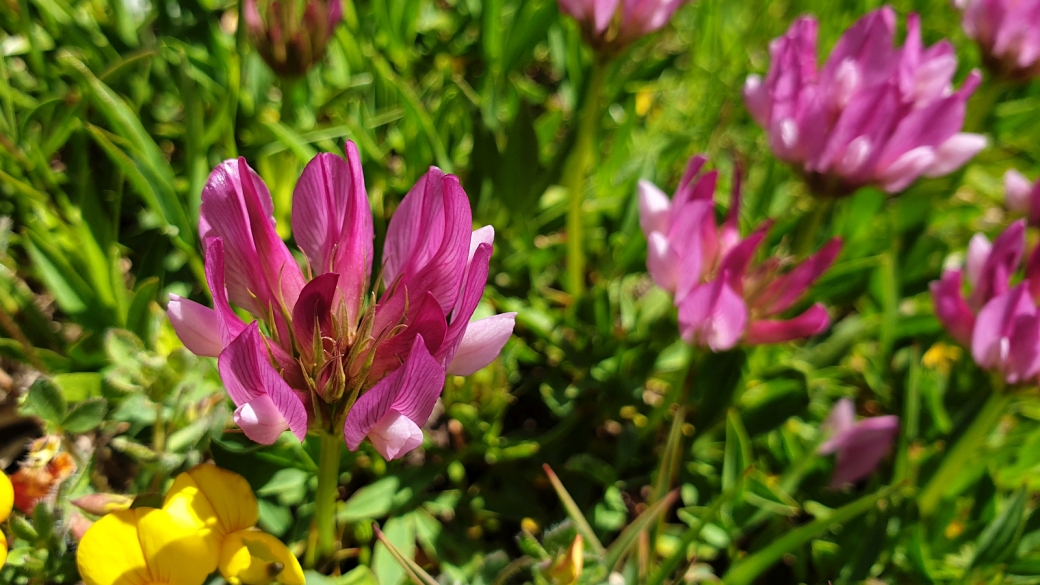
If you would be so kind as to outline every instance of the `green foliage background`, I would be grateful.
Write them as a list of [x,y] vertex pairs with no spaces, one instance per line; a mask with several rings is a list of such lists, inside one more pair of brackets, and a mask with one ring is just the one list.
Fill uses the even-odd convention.
[[[586,204],[590,292],[577,303],[561,291],[566,196],[556,184],[571,146],[591,61],[575,23],[559,15],[555,0],[368,0],[349,3],[323,63],[296,82],[280,82],[247,43],[234,4],[213,0],[0,0],[0,334],[5,370],[52,374],[32,387],[23,407],[70,440],[88,432],[93,449],[48,515],[23,525],[0,581],[75,582],[70,545],[59,528],[71,496],[92,491],[155,492],[180,469],[209,457],[247,477],[261,496],[261,527],[302,548],[311,519],[317,444],[282,443],[261,450],[233,433],[214,364],[183,351],[160,311],[170,293],[207,300],[197,238],[198,200],[209,170],[226,157],[244,156],[271,186],[279,229],[287,239],[294,180],[316,151],[341,152],[345,138],[359,144],[379,240],[398,201],[431,164],[461,176],[478,222],[496,227],[496,248],[483,312],[518,311],[516,334],[496,364],[467,379],[449,379],[424,453],[388,465],[367,448],[344,455],[339,522],[348,553],[331,583],[399,583],[406,573],[372,536],[371,519],[408,555],[446,582],[489,583],[539,580],[536,546],[516,534],[533,527],[548,556],[570,543],[575,531],[541,467],[552,465],[599,537],[609,542],[653,500],[666,448],[684,435],[676,476],[681,502],[618,569],[633,582],[645,582],[639,559],[694,559],[686,574],[707,580],[742,565],[761,583],[856,583],[872,577],[887,583],[1040,583],[1040,514],[1033,511],[1040,463],[1040,399],[1029,391],[1011,397],[934,514],[921,515],[914,499],[991,394],[989,379],[949,343],[933,315],[926,287],[976,230],[994,234],[1009,222],[1001,205],[1004,170],[1040,173],[1040,85],[1005,86],[988,79],[970,103],[968,129],[985,132],[993,144],[960,173],[919,183],[894,199],[868,188],[837,204],[825,226],[808,232],[815,203],[797,175],[775,160],[740,100],[744,78],[768,67],[768,43],[804,12],[819,16],[822,57],[845,28],[880,3],[867,1],[699,0],[681,9],[669,27],[639,42],[612,64]],[[637,179],[650,179],[670,192],[690,155],[704,152],[722,172],[723,208],[735,160],[747,171],[740,222],[745,232],[766,217],[778,220],[768,246],[787,252],[800,237],[813,249],[835,234],[845,238],[845,251],[806,301],[826,301],[836,324],[828,335],[803,343],[713,355],[690,352],[678,339],[672,302],[648,280],[634,194]],[[903,417],[896,452],[868,482],[846,490],[827,490],[831,460],[813,455],[829,407],[844,395],[856,398],[862,412]],[[958,80],[981,61],[948,0],[893,1],[898,14],[921,13],[926,43],[951,38],[960,60]],[[667,437],[687,367],[696,380],[686,426]],[[584,580],[601,583],[607,574],[588,569]],[[883,506],[857,498],[880,493]]]

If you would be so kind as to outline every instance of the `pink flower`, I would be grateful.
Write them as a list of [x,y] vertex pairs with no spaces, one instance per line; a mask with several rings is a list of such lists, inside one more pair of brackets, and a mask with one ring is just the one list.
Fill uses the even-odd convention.
[[[1025,252],[1025,222],[1020,220],[1013,223],[991,243],[981,234],[975,235],[969,244],[964,270],[946,270],[940,280],[932,283],[931,289],[936,316],[955,340],[971,349],[973,357],[980,367],[999,373],[1009,384],[1034,381],[1040,373],[1040,314],[1036,308],[1040,296],[1040,253],[1035,249],[1025,265],[1025,280],[1012,288],[1011,280],[1020,269]],[[967,296],[962,293],[962,281],[965,276],[973,290]]]
[[919,16],[910,15],[905,46],[893,47],[896,16],[891,8],[886,7],[868,14],[842,36],[821,70],[816,65],[817,21],[811,17],[798,18],[785,35],[773,41],[770,48],[772,59],[767,77],[749,76],[744,87],[745,102],[755,120],[766,131],[773,154],[803,171],[810,186],[820,195],[844,197],[864,185],[875,185],[892,194],[903,190],[921,176],[940,177],[960,168],[988,143],[981,135],[960,132],[964,119],[966,102],[980,82],[979,72],[972,72],[959,90],[954,91],[951,82],[958,63],[952,46],[945,40],[925,49],[921,42]]
[[[236,407],[234,420],[252,440],[269,445],[288,429],[301,440],[317,419],[329,431],[342,424],[348,445],[355,450],[367,436],[386,458],[396,458],[422,444],[421,431],[443,386],[445,374],[468,375],[492,362],[512,333],[515,314],[504,314],[470,322],[487,280],[494,233],[490,226],[473,231],[469,202],[457,179],[433,167],[409,193],[390,222],[382,258],[383,294],[376,300],[380,282],[370,287],[374,232],[357,146],[347,142],[347,158],[321,153],[308,164],[294,189],[293,232],[308,264],[304,272],[275,231],[270,193],[243,159],[224,162],[212,173],[203,193],[199,230],[206,244],[206,272],[215,308],[172,296],[167,315],[186,347],[199,355],[218,356],[221,376]],[[231,308],[232,302],[256,319],[247,325]]]
[[1040,225],[1040,180],[1033,184],[1023,175],[1015,170],[1008,170],[1004,177],[1005,191],[1005,203],[1009,210],[1026,215],[1029,225],[1036,227]]
[[728,215],[721,226],[715,223],[714,196],[718,171],[702,173],[706,157],[698,156],[691,159],[674,197],[670,199],[653,184],[642,180],[639,187],[640,224],[648,242],[648,271],[656,284],[673,295],[679,314],[680,331],[685,342],[719,351],[730,349],[742,341],[748,345],[784,342],[817,334],[829,327],[829,318],[823,305],[817,304],[790,320],[775,319],[796,303],[815,280],[828,269],[840,251],[841,243],[837,238],[802,263],[785,272],[785,259],[773,257],[752,266],[752,260],[767,235],[772,222],[766,222],[748,237],[741,239],[737,222],[740,196],[739,171],[735,177],[733,195]]
[[963,29],[982,49],[984,61],[991,70],[1010,79],[1025,80],[1040,75],[1040,0],[953,0],[963,13]]
[[267,64],[279,75],[286,77],[300,77],[315,63],[321,61],[335,28],[343,19],[342,0],[305,0],[302,15],[296,8],[296,4],[291,0],[260,0],[263,10],[258,5],[258,0],[244,0],[243,14],[249,38]]
[[663,27],[687,0],[558,0],[561,11],[579,22],[587,39],[594,47],[602,49],[617,49],[625,46],[643,36],[656,31]]
[[869,418],[856,422],[854,405],[852,399],[844,398],[836,403],[823,427],[831,433],[830,438],[820,446],[819,453],[824,454],[837,453],[835,468],[832,476],[831,487],[836,488],[859,481],[872,473],[890,451],[898,432],[899,421],[897,416],[892,415]]

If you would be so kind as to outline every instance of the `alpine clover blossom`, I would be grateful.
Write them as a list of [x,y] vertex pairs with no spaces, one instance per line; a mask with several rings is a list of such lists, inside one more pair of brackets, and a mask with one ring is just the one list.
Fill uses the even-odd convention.
[[774,155],[802,171],[810,187],[820,196],[845,196],[866,185],[875,185],[892,194],[904,190],[920,176],[937,177],[955,171],[986,146],[987,140],[981,135],[961,132],[967,100],[980,83],[980,74],[974,70],[956,92],[950,84],[958,63],[952,46],[946,39],[926,49],[922,46],[919,17],[915,14],[908,16],[905,46],[893,47],[896,17],[892,9],[886,6],[868,14],[843,34],[821,70],[816,67],[817,21],[810,16],[797,19],[785,35],[770,44],[771,62],[766,79],[750,74],[744,88],[745,102],[752,116],[765,131]]
[[1040,0],[954,0],[955,5],[963,12],[963,29],[980,46],[987,68],[1006,78],[1016,80],[1027,80],[1040,75]]
[[[319,154],[305,167],[293,194],[292,226],[295,239],[308,263],[304,272],[275,230],[271,193],[244,159],[225,161],[212,172],[202,193],[200,235],[205,245],[206,274],[215,304],[212,309],[172,294],[167,313],[185,346],[198,355],[218,357],[218,370],[236,407],[233,418],[251,440],[270,445],[287,429],[301,440],[312,427],[334,432],[343,429],[348,446],[355,451],[366,436],[386,459],[398,458],[422,443],[421,427],[428,421],[447,374],[468,375],[489,364],[498,355],[513,330],[515,312],[470,322],[486,284],[494,235],[490,225],[473,231],[469,199],[456,178],[432,167],[407,194],[389,223],[382,259],[381,280],[369,288],[373,253],[373,225],[357,147],[348,141],[345,159],[330,153]],[[232,303],[256,319],[247,325],[231,308]]]
[[1029,226],[1040,227],[1040,179],[1034,183],[1017,171],[1012,169],[1006,172],[1004,177],[1005,195],[1005,203],[1010,211],[1026,215]]
[[706,157],[696,156],[691,159],[674,197],[670,200],[660,189],[645,180],[639,183],[640,224],[648,240],[648,271],[656,284],[673,295],[679,314],[680,332],[685,343],[708,347],[713,351],[726,351],[741,342],[748,345],[778,343],[818,334],[827,329],[830,321],[824,306],[818,303],[794,318],[784,320],[776,318],[792,307],[819,276],[828,269],[840,251],[842,242],[836,238],[827,243],[820,251],[786,272],[787,259],[774,256],[752,266],[752,261],[773,223],[768,220],[743,240],[739,234],[740,172],[735,173],[730,211],[721,226],[716,225],[714,198],[718,171],[702,173]]
[[[1035,382],[1040,371],[1040,312],[1037,308],[1040,292],[1040,248],[1034,250],[1025,263],[1024,279],[1013,287],[1010,281],[1019,270],[1026,253],[1026,221],[1020,220],[1014,222],[991,243],[983,234],[976,234],[970,241],[963,270],[955,269],[946,270],[940,280],[930,284],[936,316],[953,339],[971,349],[973,358],[980,367],[995,372],[1011,384]],[[966,295],[962,291],[962,282],[965,278],[971,286],[971,293]]]
[[829,439],[819,447],[819,453],[824,454],[836,453],[836,461],[831,483],[831,488],[836,488],[859,481],[872,473],[891,449],[898,432],[899,420],[897,416],[892,415],[867,418],[856,423],[854,402],[850,399],[844,398],[836,403],[823,426],[824,430],[830,433]]
[[343,19],[342,0],[260,0],[263,4],[263,12],[257,0],[243,0],[243,14],[250,41],[271,69],[280,76],[292,78],[302,76],[315,63],[321,61],[335,28]]
[[687,0],[558,0],[560,10],[575,19],[580,25],[587,42],[598,50],[617,50],[646,35],[661,29]]

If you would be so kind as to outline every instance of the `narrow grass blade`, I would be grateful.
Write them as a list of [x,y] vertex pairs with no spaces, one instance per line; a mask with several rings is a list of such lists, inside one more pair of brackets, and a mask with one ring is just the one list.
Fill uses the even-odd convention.
[[595,534],[591,526],[585,518],[577,505],[567,491],[558,477],[548,464],[544,464],[543,469],[553,486],[571,519],[575,522],[576,527],[590,547],[598,557],[602,557],[606,551],[604,547]]
[[373,522],[373,529],[377,538],[387,549],[397,562],[399,562],[413,582],[425,585],[439,585],[435,579],[428,574],[411,559],[402,554],[390,541],[383,533],[377,525]]

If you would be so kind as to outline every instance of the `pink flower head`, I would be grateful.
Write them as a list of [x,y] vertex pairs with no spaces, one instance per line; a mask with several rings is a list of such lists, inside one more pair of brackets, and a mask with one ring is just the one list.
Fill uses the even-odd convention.
[[820,446],[819,453],[824,454],[838,453],[831,483],[831,488],[837,488],[847,484],[854,483],[870,475],[890,451],[898,432],[899,421],[897,416],[892,415],[869,418],[856,422],[855,417],[855,408],[852,400],[845,397],[836,403],[823,427],[830,432],[830,438]]
[[[1034,381],[1040,373],[1040,316],[1036,307],[1040,296],[1040,253],[1034,250],[1025,266],[1025,279],[1012,287],[1012,279],[1020,269],[1025,253],[1025,220],[1020,220],[1013,223],[991,243],[980,233],[970,241],[964,270],[946,270],[940,280],[930,284],[936,316],[955,340],[971,349],[973,357],[980,367],[999,373],[1010,384]],[[969,295],[962,293],[962,282],[965,278],[973,289]]]
[[1005,191],[1005,203],[1009,210],[1026,215],[1029,225],[1040,228],[1040,181],[1032,183],[1023,175],[1015,170],[1008,170],[1004,177]]
[[574,18],[580,24],[587,39],[597,49],[615,50],[625,46],[643,36],[661,29],[687,0],[558,0],[561,11]]
[[323,58],[329,41],[336,27],[343,19],[342,0],[303,0],[302,11],[298,8],[299,4],[294,0],[258,0],[244,0],[243,12],[249,39],[267,64],[279,75],[292,78],[301,76],[314,64]]
[[783,342],[817,334],[829,327],[829,318],[823,306],[818,303],[792,319],[776,319],[800,299],[811,284],[830,267],[840,251],[841,241],[834,239],[802,263],[785,272],[785,259],[773,257],[756,264],[751,263],[772,225],[767,221],[748,237],[741,240],[738,223],[740,192],[739,170],[735,175],[733,193],[728,215],[721,225],[716,224],[714,197],[718,171],[702,172],[706,158],[697,156],[692,158],[673,198],[669,198],[653,184],[643,180],[639,187],[640,224],[648,242],[648,271],[656,284],[673,295],[679,314],[680,329],[684,341],[722,352],[742,342],[751,345]]
[[867,14],[841,37],[821,70],[816,66],[817,22],[811,17],[798,18],[785,35],[773,41],[770,48],[772,59],[767,77],[749,76],[744,87],[745,102],[755,120],[766,132],[774,155],[800,169],[818,195],[846,196],[862,186],[875,185],[892,194],[904,190],[920,176],[939,177],[960,168],[988,143],[981,135],[960,132],[965,117],[965,103],[980,82],[979,72],[972,72],[958,91],[950,84],[958,63],[952,46],[945,40],[927,48],[922,46],[918,15],[909,16],[907,38],[903,47],[893,47],[896,18],[893,9],[886,7]]
[[982,49],[984,61],[991,70],[1009,79],[1024,80],[1040,75],[1040,0],[953,0],[963,13],[963,29]]
[[[329,432],[342,424],[348,445],[355,450],[366,437],[388,458],[396,458],[422,444],[421,431],[440,393],[445,374],[468,375],[492,362],[512,333],[515,314],[504,314],[470,322],[487,280],[494,233],[489,226],[473,231],[469,201],[457,178],[432,168],[403,200],[389,224],[382,260],[382,282],[370,287],[374,231],[357,147],[348,141],[345,160],[333,154],[319,154],[306,167],[294,190],[292,227],[308,266],[303,271],[275,230],[271,197],[264,183],[242,159],[227,161],[213,171],[203,192],[199,231],[206,245],[206,275],[213,294],[214,309],[173,295],[167,312],[185,347],[199,355],[218,356],[221,376],[236,407],[234,420],[252,440],[269,445],[288,429],[302,440],[314,420],[320,420]],[[255,319],[247,325],[232,308],[233,303]]]

